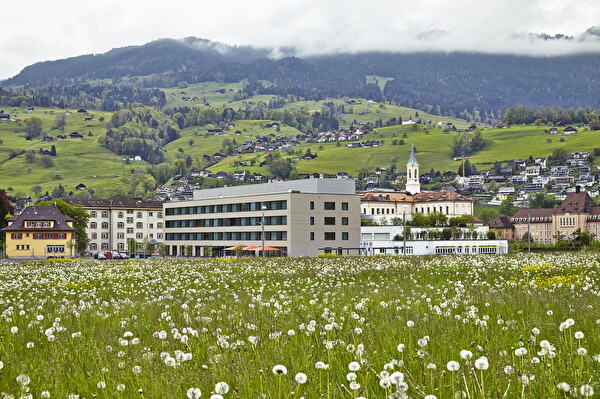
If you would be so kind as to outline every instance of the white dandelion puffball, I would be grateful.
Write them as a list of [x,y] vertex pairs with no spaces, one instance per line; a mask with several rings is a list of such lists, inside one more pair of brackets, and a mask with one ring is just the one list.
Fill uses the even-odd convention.
[[14,326],[10,328],[10,330],[12,334],[17,334],[19,330],[18,327]]
[[432,394],[429,394],[425,396],[424,399],[437,399],[437,397],[436,396]]
[[397,349],[399,352],[403,352],[405,348],[405,345],[403,344],[398,344]]
[[414,327],[414,322],[412,320],[408,320],[410,321],[407,321],[407,326],[410,327]]
[[303,384],[307,382],[307,375],[303,373],[297,373],[295,377],[295,381],[299,384]]
[[509,365],[504,367],[504,373],[508,375],[513,373],[514,372],[514,368],[511,366]]
[[354,361],[355,362],[351,362],[348,366],[350,371],[358,371],[360,368],[360,364],[358,362]]
[[273,374],[278,375],[286,375],[287,373],[287,369],[285,366],[281,365],[275,365],[272,370]]
[[140,374],[141,372],[141,367],[136,365],[132,368],[132,372],[135,374]]
[[472,352],[468,350],[461,350],[460,353],[460,357],[465,360],[468,360],[472,358],[473,356]]
[[42,391],[40,395],[41,398],[44,399],[50,398],[50,394],[49,391]]
[[1,360],[0,363],[0,370],[4,368],[4,364]]
[[215,393],[220,394],[227,394],[229,390],[229,385],[225,382],[220,382],[215,385]]
[[454,361],[449,361],[447,364],[447,369],[450,371],[457,371],[460,369],[460,365],[458,362]]
[[379,383],[382,388],[387,389],[392,385],[392,382],[390,378],[388,377],[384,378],[381,378]]
[[117,390],[122,392],[122,390],[123,392],[126,388],[124,384],[120,384],[117,386]]
[[198,388],[189,388],[187,392],[187,398],[190,399],[197,399],[201,397],[201,390]]
[[401,372],[396,371],[390,375],[390,380],[391,380],[393,384],[398,385],[399,383],[404,381],[404,374]]
[[210,399],[224,399],[224,397],[222,395],[218,394],[212,394],[210,397]]
[[570,390],[570,385],[568,383],[564,382],[561,382],[557,384],[557,388],[565,392],[569,392]]
[[489,363],[487,357],[483,356],[482,356],[475,361],[475,367],[479,370],[487,370],[489,367]]
[[579,340],[584,338],[584,333],[580,331],[577,331],[574,335],[576,339],[578,339]]
[[594,395],[594,391],[592,386],[588,384],[585,384],[580,387],[580,394],[584,397],[591,397]]
[[360,388],[360,384],[354,381],[352,381],[349,385],[350,389],[354,390],[358,390]]
[[587,350],[584,348],[578,348],[577,350],[577,354],[581,356],[586,356],[587,354]]
[[349,382],[354,381],[355,381],[357,377],[356,373],[352,372],[348,372],[350,373],[347,373],[346,378]]
[[100,389],[104,389],[106,387],[106,383],[104,381],[100,381],[97,383],[97,387]]

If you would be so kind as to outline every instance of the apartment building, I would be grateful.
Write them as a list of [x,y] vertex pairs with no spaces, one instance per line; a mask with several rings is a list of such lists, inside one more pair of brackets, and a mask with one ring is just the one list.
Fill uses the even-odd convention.
[[108,250],[127,251],[129,239],[135,239],[140,249],[143,241],[146,236],[155,246],[164,242],[163,230],[164,226],[163,213],[163,202],[153,200],[133,199],[122,196],[114,196],[107,199],[68,198],[63,200],[71,205],[81,205],[88,213],[90,217],[88,224],[87,233],[90,240],[89,249],[90,254]]
[[291,256],[308,256],[330,251],[341,252],[350,248],[358,249],[360,238],[360,197],[356,196],[354,181],[337,179],[308,179],[244,186],[228,187],[194,191],[194,200],[183,203],[164,203],[165,225],[165,243],[171,256],[200,256],[211,255],[216,256],[227,255],[227,250],[236,247],[245,248],[249,253]]

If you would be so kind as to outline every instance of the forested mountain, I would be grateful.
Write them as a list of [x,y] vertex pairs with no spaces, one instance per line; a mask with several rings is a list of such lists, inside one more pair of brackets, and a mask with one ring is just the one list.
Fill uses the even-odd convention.
[[[88,55],[61,60],[38,63],[24,69],[19,75],[1,83],[8,88],[15,85],[38,86],[37,95],[44,96],[44,90],[39,88],[59,84],[82,85],[92,79],[111,79],[112,83],[143,88],[168,87],[209,81],[238,82],[248,78],[248,92],[285,95],[290,94],[307,99],[323,99],[328,97],[347,96],[389,101],[441,115],[469,117],[478,113],[483,121],[501,119],[507,109],[518,103],[541,109],[559,106],[565,108],[600,107],[600,97],[596,96],[600,89],[600,54],[585,54],[557,57],[533,57],[471,53],[376,53],[336,54],[316,57],[272,59],[267,57],[272,50],[230,46],[194,38],[181,40],[163,39],[145,45],[115,49],[100,55]],[[375,84],[367,82],[366,75],[389,78],[383,91]],[[139,96],[146,105],[155,105],[143,100],[144,96],[154,96],[155,103],[162,103],[151,93]],[[266,80],[275,84],[264,87],[258,80]]]

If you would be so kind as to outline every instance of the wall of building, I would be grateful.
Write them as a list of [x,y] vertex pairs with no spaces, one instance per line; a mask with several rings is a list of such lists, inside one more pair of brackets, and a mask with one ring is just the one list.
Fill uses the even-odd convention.
[[[41,229],[38,233],[30,230],[17,232],[6,232],[6,255],[10,258],[46,258],[50,256],[61,257],[72,257],[75,249],[70,246],[74,237],[73,232],[69,231],[64,232],[56,231],[45,231]],[[42,234],[64,234],[64,239],[36,239],[37,233]],[[14,234],[20,234],[21,239],[13,239]],[[72,227],[72,222],[67,223]],[[49,251],[49,245],[53,250]]]

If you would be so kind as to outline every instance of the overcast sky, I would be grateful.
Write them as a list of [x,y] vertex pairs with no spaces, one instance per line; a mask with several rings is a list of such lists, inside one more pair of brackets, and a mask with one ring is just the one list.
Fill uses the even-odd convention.
[[[4,0],[0,22],[0,80],[13,76],[26,66],[39,61],[53,60],[91,53],[102,53],[116,47],[140,45],[159,38],[180,38],[191,36],[232,44],[274,47],[294,46],[303,54],[326,53],[345,51],[384,50],[402,51],[435,50],[447,51],[460,50],[540,55],[556,55],[587,51],[600,52],[600,36],[583,35],[588,28],[600,25],[600,1],[596,0],[357,0],[173,0],[167,1],[145,0],[85,0],[77,2],[62,0]],[[565,34],[575,36],[577,40],[538,41],[528,33]]]

